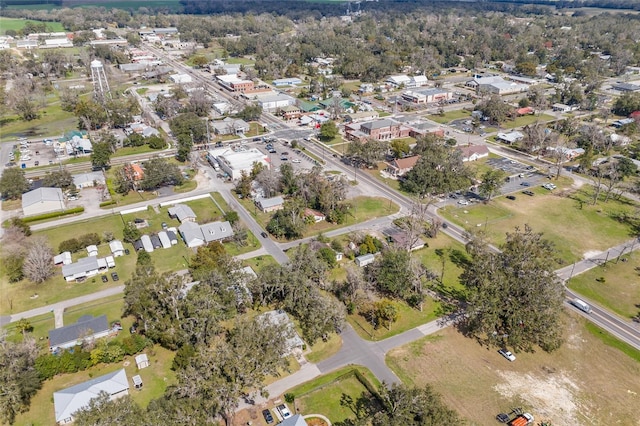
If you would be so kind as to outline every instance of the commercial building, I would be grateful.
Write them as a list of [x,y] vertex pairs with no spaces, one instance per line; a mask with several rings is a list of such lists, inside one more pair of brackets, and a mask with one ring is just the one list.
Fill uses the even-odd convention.
[[59,188],[40,187],[40,188],[27,192],[22,195],[22,208],[24,216],[29,216],[64,210],[66,208],[63,194],[61,189]]
[[350,140],[358,140],[365,141],[368,139],[372,139],[382,141],[386,141],[398,138],[402,138],[409,137],[411,129],[408,127],[389,118],[361,123],[346,124],[345,129],[346,136]]
[[254,148],[243,151],[235,151],[228,149],[215,149],[209,151],[209,158],[214,158],[222,169],[233,179],[239,179],[242,175],[242,173],[250,173],[254,164],[257,163],[263,164],[266,168],[270,168],[270,163],[267,156],[255,148]]
[[253,81],[240,79],[236,74],[231,75],[220,75],[216,76],[216,79],[221,86],[232,92],[238,92],[242,93],[254,90],[254,85]]
[[449,91],[437,88],[429,88],[427,89],[422,89],[411,91],[407,91],[402,94],[402,99],[409,102],[417,104],[438,103],[436,102],[446,101],[452,98],[452,93]]

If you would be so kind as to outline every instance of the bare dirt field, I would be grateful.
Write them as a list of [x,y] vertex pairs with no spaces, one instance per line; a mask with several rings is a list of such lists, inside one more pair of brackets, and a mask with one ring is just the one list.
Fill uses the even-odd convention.
[[446,402],[473,425],[497,424],[495,415],[519,406],[533,414],[537,422],[548,421],[555,425],[640,425],[636,411],[640,404],[640,364],[618,350],[608,346],[586,330],[582,318],[565,315],[566,329],[565,342],[561,349],[550,354],[539,351],[535,353],[518,353],[516,362],[509,362],[497,353],[496,349],[487,349],[450,328],[435,336],[431,336],[390,352],[386,361],[405,383],[420,385],[428,382],[445,397]]

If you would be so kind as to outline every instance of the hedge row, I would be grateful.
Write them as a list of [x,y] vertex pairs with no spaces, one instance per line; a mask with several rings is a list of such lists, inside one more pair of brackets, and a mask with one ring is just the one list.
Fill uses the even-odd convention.
[[109,200],[104,202],[103,202],[99,204],[100,209],[101,208],[109,206],[116,204],[116,201],[114,200]]
[[84,207],[78,207],[70,209],[60,212],[52,212],[39,215],[26,217],[21,220],[26,223],[38,221],[75,214],[84,212]]

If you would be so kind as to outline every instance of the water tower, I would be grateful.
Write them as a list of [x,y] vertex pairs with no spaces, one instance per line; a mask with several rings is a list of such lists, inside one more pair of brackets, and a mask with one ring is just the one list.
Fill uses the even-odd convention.
[[101,61],[97,60],[93,60],[91,63],[91,72],[94,94],[94,96],[97,100],[102,101],[106,98],[111,97],[110,90],[103,65]]

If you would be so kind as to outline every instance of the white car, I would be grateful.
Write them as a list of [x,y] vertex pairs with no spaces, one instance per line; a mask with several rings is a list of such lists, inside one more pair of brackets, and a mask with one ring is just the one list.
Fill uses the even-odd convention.
[[292,163],[301,163],[301,160],[299,159],[294,159],[293,158]]
[[467,205],[470,203],[466,200],[462,199],[457,202],[457,203],[461,205]]
[[500,354],[508,360],[512,362],[516,360],[516,358],[510,351],[505,348],[503,348],[498,351],[499,355]]
[[287,419],[287,418],[291,417],[291,413],[285,404],[282,404],[276,407],[283,419]]

